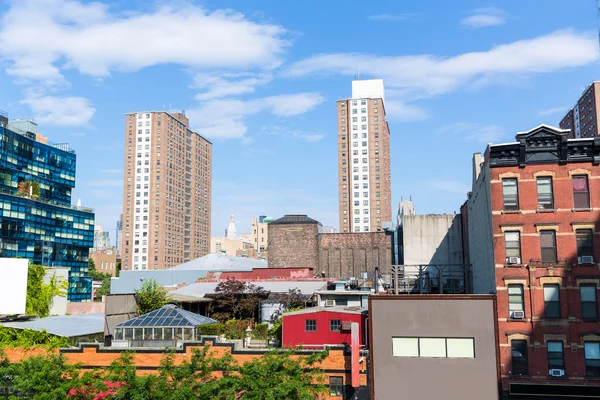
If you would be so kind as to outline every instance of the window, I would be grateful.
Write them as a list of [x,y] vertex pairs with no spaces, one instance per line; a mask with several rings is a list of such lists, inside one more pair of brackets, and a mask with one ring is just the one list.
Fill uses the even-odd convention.
[[560,305],[559,284],[547,284],[543,285],[544,299],[544,314],[546,319],[553,319],[560,318]]
[[556,240],[556,235],[555,231],[551,230],[544,230],[540,232],[541,258],[542,263],[557,263]]
[[331,332],[335,332],[340,331],[341,325],[341,320],[330,320],[330,330]]
[[308,332],[315,332],[316,330],[316,320],[306,320],[305,323],[305,330]]
[[598,315],[597,312],[597,304],[596,285],[592,284],[586,284],[580,286],[580,292],[582,312],[582,318],[585,320],[596,319]]
[[553,199],[552,182],[552,177],[538,177],[537,180],[538,204],[538,209],[547,209],[549,210],[554,209]]
[[394,337],[392,341],[393,356],[398,357],[446,358],[475,358],[474,349],[474,338],[440,338]]
[[563,341],[547,341],[548,365],[548,369],[564,369],[563,345]]
[[573,176],[572,182],[573,188],[574,208],[581,209],[590,208],[590,201],[588,185],[588,180],[587,176],[583,175],[584,176]]
[[521,262],[520,239],[520,234],[519,230],[514,232],[505,232],[505,240],[506,262],[508,264],[518,264]]
[[329,382],[330,396],[343,396],[344,389],[343,382],[343,377],[336,377],[332,376],[330,377],[329,378]]
[[503,179],[502,182],[503,196],[504,210],[509,211],[516,211],[519,209],[518,198],[518,188],[517,179],[512,178],[510,179]]
[[591,255],[593,261],[593,233],[591,229],[576,229],[576,239],[577,249],[578,263],[583,263],[582,257],[590,257]]
[[600,342],[586,342],[584,345],[585,360],[586,372],[586,376],[591,377],[600,377]]
[[529,375],[528,366],[528,345],[526,340],[511,340],[512,371],[512,375]]
[[524,289],[523,285],[517,284],[509,284],[508,287],[508,296],[509,314],[512,319],[515,311],[524,311]]

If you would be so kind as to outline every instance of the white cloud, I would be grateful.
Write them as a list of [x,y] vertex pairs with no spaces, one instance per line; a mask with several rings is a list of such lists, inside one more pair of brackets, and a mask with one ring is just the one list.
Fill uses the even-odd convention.
[[418,121],[426,119],[428,117],[428,113],[424,110],[416,106],[411,105],[404,102],[400,100],[394,99],[389,99],[389,95],[385,103],[386,114],[391,118],[401,121]]
[[566,107],[552,107],[554,108],[550,108],[543,110],[539,111],[538,114],[540,116],[547,116],[562,113],[564,113],[570,108]]
[[472,11],[470,16],[466,17],[461,20],[461,24],[466,27],[472,29],[476,29],[484,27],[502,25],[506,23],[508,16],[506,12],[500,9],[493,7],[486,8],[482,8],[478,9]]
[[342,74],[348,76],[354,76],[358,67],[364,76],[372,76],[384,79],[386,87],[396,91],[395,97],[408,101],[428,96],[444,94],[459,89],[469,88],[476,83],[480,87],[484,84],[496,83],[501,78],[528,76],[535,74],[550,73],[570,68],[592,64],[599,59],[597,38],[593,32],[582,33],[572,30],[562,30],[545,35],[496,46],[486,51],[465,53],[449,57],[442,57],[430,55],[382,56],[358,53],[339,53],[316,55],[290,65],[285,71],[285,75],[292,77],[323,74]]
[[297,131],[293,131],[291,134],[292,137],[295,138],[311,143],[317,142],[321,140],[326,136],[322,134],[309,133]]
[[[111,13],[106,5],[99,3],[85,3],[75,0],[13,0],[0,21],[0,58],[8,63],[7,72],[16,77],[42,81],[52,84],[63,81],[62,70],[75,69],[81,73],[95,77],[109,76],[111,70],[132,71],[159,64],[176,64],[197,69],[212,68],[272,68],[280,64],[280,56],[289,43],[283,38],[285,31],[281,26],[251,21],[242,14],[228,10],[219,10],[210,13],[204,9],[186,2],[178,2],[176,6],[164,5],[147,13]],[[36,21],[29,24],[23,21]]]
[[422,19],[423,16],[421,14],[409,13],[404,13],[400,14],[382,14],[372,15],[368,17],[369,20],[382,21],[402,21],[418,19]]
[[81,97],[36,96],[33,92],[20,102],[30,106],[34,113],[35,121],[51,125],[64,126],[78,126],[87,125],[95,114],[96,109],[91,106],[88,99]]
[[497,142],[506,136],[504,129],[496,125],[487,125],[476,123],[461,122],[440,127],[437,131],[438,134],[450,134],[459,136],[468,141],[476,141],[482,143],[492,143]]
[[201,104],[199,108],[193,109],[186,112],[195,130],[207,137],[217,139],[243,138],[247,131],[247,127],[244,122],[244,118],[264,112],[269,112],[279,117],[289,117],[302,114],[311,110],[325,100],[320,94],[307,92],[287,95],[270,96],[246,101],[235,99],[216,99]]
[[194,87],[201,89],[205,89],[205,91],[196,95],[196,100],[210,100],[230,96],[250,93],[254,93],[257,87],[269,83],[272,79],[272,75],[268,73],[241,73],[237,74],[231,73],[199,73],[194,76]]

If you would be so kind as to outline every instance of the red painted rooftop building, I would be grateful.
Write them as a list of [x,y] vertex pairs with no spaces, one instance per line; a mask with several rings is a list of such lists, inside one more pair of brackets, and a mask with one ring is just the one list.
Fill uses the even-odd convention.
[[322,347],[326,345],[351,345],[351,323],[356,321],[359,325],[359,344],[363,349],[367,343],[366,334],[366,321],[368,310],[364,308],[356,307],[334,306],[332,307],[314,307],[283,314],[282,335],[282,343],[284,347],[296,347],[301,346],[306,348],[317,347]]
[[554,398],[600,398],[600,324],[598,304],[598,289],[600,282],[600,138],[568,139],[569,131],[543,125],[529,131],[517,134],[515,142],[488,146],[483,158],[477,153],[474,158],[473,190],[461,211],[469,217],[467,238],[475,293],[497,293],[497,307],[500,392],[505,399]]

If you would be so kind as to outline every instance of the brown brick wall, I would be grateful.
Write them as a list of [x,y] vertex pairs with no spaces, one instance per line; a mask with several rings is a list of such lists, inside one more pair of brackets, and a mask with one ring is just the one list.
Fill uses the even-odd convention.
[[269,223],[268,230],[269,267],[274,268],[288,268],[292,267],[303,268],[312,268],[316,271],[318,267],[318,224],[281,224]]
[[313,268],[316,273],[325,272],[325,277],[340,278],[359,277],[361,272],[373,273],[377,265],[382,273],[389,272],[391,264],[391,239],[385,232],[318,234],[317,224],[269,224],[269,268]]
[[391,255],[391,239],[383,232],[372,232],[368,233],[328,234],[319,234],[319,272],[325,271],[327,277],[345,278],[354,277],[360,277],[360,272],[366,272],[373,273],[376,266],[380,268],[381,273],[388,273],[392,264]]

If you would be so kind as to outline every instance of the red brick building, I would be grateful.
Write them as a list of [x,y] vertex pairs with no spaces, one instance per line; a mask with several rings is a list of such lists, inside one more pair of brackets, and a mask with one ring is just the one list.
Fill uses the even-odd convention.
[[351,345],[351,334],[350,323],[355,322],[359,323],[359,342],[360,346],[365,346],[367,342],[366,335],[366,320],[368,313],[367,309],[356,307],[335,306],[333,307],[314,307],[283,314],[283,326],[282,341],[283,347],[295,347],[300,346],[307,347],[314,346],[321,347],[324,345]]
[[497,294],[500,374],[502,398],[519,399],[534,396],[571,398],[600,397],[600,323],[597,298],[600,278],[600,138],[568,139],[569,131],[543,126],[516,135],[517,142],[488,146],[483,160],[477,154],[474,161],[473,191],[463,209],[468,215],[470,260],[473,265],[475,291],[485,291],[491,284]]

